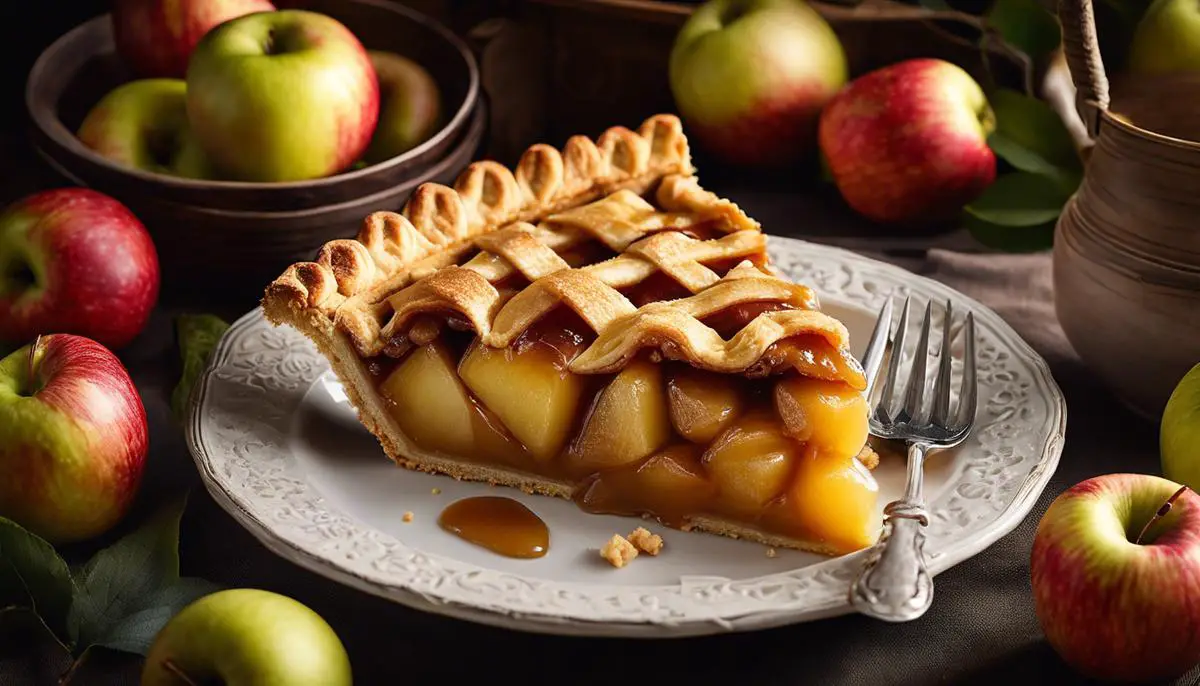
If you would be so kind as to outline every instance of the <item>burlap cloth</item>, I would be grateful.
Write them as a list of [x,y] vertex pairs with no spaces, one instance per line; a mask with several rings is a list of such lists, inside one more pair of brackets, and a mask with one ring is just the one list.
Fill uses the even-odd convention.
[[[686,684],[690,686],[745,684],[915,684],[934,683],[1057,684],[1078,682],[1043,641],[1033,612],[1028,579],[1028,556],[1035,526],[1051,499],[1066,487],[1092,475],[1115,471],[1157,471],[1157,428],[1131,415],[1091,378],[1070,349],[1054,317],[1049,255],[1015,256],[965,254],[934,250],[918,260],[891,259],[954,287],[993,308],[1048,360],[1069,404],[1068,439],[1058,472],[1027,521],[986,551],[937,577],[935,605],[923,619],[904,625],[889,625],[854,616],[748,634],[662,642],[577,639],[535,636],[477,626],[407,610],[323,580],[269,554],[198,489],[184,519],[182,553],[185,570],[229,585],[266,587],[299,598],[327,618],[348,645],[359,684],[480,684],[500,679],[529,684]],[[145,397],[153,425],[153,468],[146,487],[194,482],[194,470],[165,404],[171,386],[169,319],[162,314],[138,347],[125,356]],[[52,684],[66,664],[51,648],[8,635],[0,646],[0,685]],[[136,684],[139,666],[137,658],[100,654],[75,682],[89,685]],[[1180,683],[1196,683],[1196,673]]]

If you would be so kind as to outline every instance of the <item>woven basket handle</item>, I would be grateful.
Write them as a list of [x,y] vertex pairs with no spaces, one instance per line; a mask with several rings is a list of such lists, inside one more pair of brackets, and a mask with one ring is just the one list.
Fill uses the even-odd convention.
[[1095,21],[1092,0],[1058,0],[1058,15],[1062,25],[1065,56],[1076,87],[1076,108],[1092,138],[1097,136],[1102,113],[1109,108],[1109,84],[1105,71],[1100,50]]

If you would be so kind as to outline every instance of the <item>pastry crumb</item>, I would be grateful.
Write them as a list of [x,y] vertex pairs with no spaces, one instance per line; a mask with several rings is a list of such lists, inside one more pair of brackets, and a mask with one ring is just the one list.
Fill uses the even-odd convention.
[[610,540],[600,549],[600,556],[616,568],[621,568],[638,556],[638,550],[630,541],[618,534],[614,534]]
[[663,539],[658,535],[651,532],[643,527],[637,527],[628,537],[628,541],[639,551],[652,556],[657,556],[662,549],[664,544]]
[[777,552],[775,548],[767,548],[766,553],[767,558],[774,558],[777,556]]
[[431,493],[434,495],[438,495],[441,493],[441,489],[436,487],[435,487],[431,489]]
[[405,511],[402,516],[402,520],[404,523],[408,523],[412,522],[414,518],[414,514],[410,511]]

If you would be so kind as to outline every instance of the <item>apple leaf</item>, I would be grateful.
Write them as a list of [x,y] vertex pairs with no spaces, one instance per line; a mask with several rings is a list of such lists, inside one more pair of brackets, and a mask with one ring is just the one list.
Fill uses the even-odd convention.
[[1055,229],[1057,222],[1053,221],[1033,226],[1003,226],[986,222],[966,212],[964,218],[964,225],[971,236],[984,245],[990,248],[1007,252],[1035,252],[1052,248]]
[[989,144],[995,154],[1018,170],[1047,176],[1056,182],[1067,193],[1073,192],[1081,180],[1083,165],[1073,139],[1058,113],[1045,102],[1010,89],[1000,89],[990,94],[989,101],[996,118],[996,129],[989,138]]
[[157,634],[170,619],[187,605],[201,597],[217,591],[218,587],[211,582],[196,578],[179,578],[177,582],[162,589],[151,598],[147,598],[143,607],[116,621],[110,626],[103,639],[93,644],[116,650],[145,655]]
[[143,654],[161,627],[184,605],[215,590],[215,585],[196,579],[180,578],[178,551],[179,524],[186,500],[182,498],[157,512],[136,530],[96,554],[76,576],[77,593],[68,618],[68,627],[75,642],[76,654],[98,645]]
[[171,402],[172,410],[179,421],[185,420],[192,389],[207,364],[208,360],[221,337],[229,327],[227,323],[214,315],[201,314],[197,315],[182,315],[176,318],[177,337],[182,363],[181,378],[172,394]]
[[1014,172],[1001,176],[978,198],[964,208],[968,214],[989,224],[1008,227],[1029,227],[1043,225],[1057,219],[1068,197],[1058,186],[1047,182],[1044,176],[1027,172]]
[[1039,62],[1059,47],[1062,38],[1060,25],[1056,17],[1042,5],[1039,0],[995,0],[985,17],[986,22],[999,33],[1006,43],[1020,50],[1032,60]]
[[60,557],[51,544],[8,519],[0,517],[0,607],[24,608],[36,614],[44,625],[62,642],[67,642],[67,619],[75,588],[67,563]]

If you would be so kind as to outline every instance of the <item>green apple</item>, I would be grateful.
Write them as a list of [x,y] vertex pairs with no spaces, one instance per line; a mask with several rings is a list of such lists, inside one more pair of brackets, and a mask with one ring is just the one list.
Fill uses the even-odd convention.
[[1200,491],[1200,364],[1196,364],[1180,381],[1171,395],[1165,407],[1160,426],[1160,450],[1163,473],[1166,478],[1187,485],[1194,490]]
[[211,178],[212,171],[203,152],[189,127],[186,111],[186,82],[178,79],[145,79],[127,83],[117,87],[100,100],[87,114],[77,134],[81,142],[101,155],[120,164],[148,171],[194,178]]
[[379,89],[375,72],[363,46],[345,26],[329,16],[298,10],[253,13],[225,22],[206,34],[194,50],[187,73],[187,116],[205,152],[219,171],[234,179],[262,182],[294,181],[328,176],[346,169],[363,154],[374,132],[379,112]]
[[334,631],[321,617],[304,605],[283,595],[256,589],[231,589],[205,596],[184,608],[162,628],[147,654],[141,678],[141,686],[192,686],[204,684],[220,684],[224,686],[352,686],[350,662],[343,645]]
[[1178,72],[1200,71],[1200,4],[1193,0],[1155,0],[1144,14],[1135,31],[1129,57],[1129,68],[1131,72],[1143,74],[1160,74]]
[[817,121],[822,106],[846,83],[848,70],[845,54],[835,33],[818,12],[801,0],[710,0],[696,9],[677,35],[669,60],[670,85],[676,103],[690,133],[711,152],[726,162],[750,166],[770,166],[793,163],[815,149]]
[[371,165],[403,153],[425,141],[437,130],[441,114],[440,93],[436,82],[426,70],[408,58],[392,53],[377,51],[368,51],[377,75],[380,91],[380,114],[374,135],[365,155],[365,160]]

